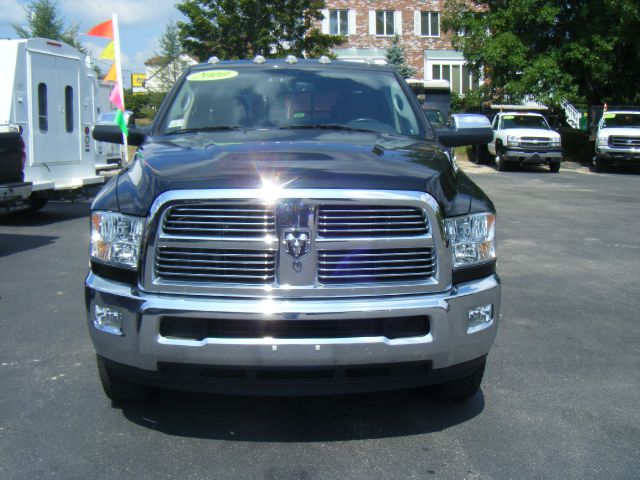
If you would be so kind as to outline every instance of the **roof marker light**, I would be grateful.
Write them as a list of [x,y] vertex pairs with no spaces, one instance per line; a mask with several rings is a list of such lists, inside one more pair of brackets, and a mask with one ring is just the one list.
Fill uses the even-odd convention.
[[299,61],[298,60],[294,55],[288,55],[285,60],[286,63],[291,64],[295,64]]
[[220,59],[216,56],[213,56],[208,59],[207,63],[212,64],[216,64],[220,63]]
[[326,55],[322,55],[319,59],[319,63],[323,64],[327,64],[331,63],[331,59],[327,56]]
[[264,64],[266,60],[265,59],[262,55],[258,55],[253,59],[253,63],[258,64]]

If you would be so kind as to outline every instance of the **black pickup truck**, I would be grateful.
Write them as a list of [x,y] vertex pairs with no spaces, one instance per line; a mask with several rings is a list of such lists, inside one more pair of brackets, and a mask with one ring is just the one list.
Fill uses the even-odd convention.
[[[129,129],[129,143],[140,146],[129,168],[105,185],[93,203],[91,217],[90,272],[84,285],[88,326],[98,357],[98,369],[105,392],[114,401],[142,400],[149,385],[221,392],[272,394],[307,394],[401,388],[431,384],[441,399],[464,399],[477,393],[499,319],[501,285],[496,273],[495,209],[491,201],[455,164],[448,150],[457,146],[489,142],[492,132],[486,117],[453,115],[452,125],[434,132],[408,85],[390,68],[332,61],[325,57],[318,60],[256,58],[252,61],[216,62],[190,67],[167,96],[150,130]],[[122,142],[117,126],[95,126],[95,140]]]
[[24,182],[24,176],[25,146],[20,133],[17,128],[5,126],[0,126],[0,208],[7,210],[23,208],[26,206],[26,201],[31,193],[31,188],[32,184],[29,182]]

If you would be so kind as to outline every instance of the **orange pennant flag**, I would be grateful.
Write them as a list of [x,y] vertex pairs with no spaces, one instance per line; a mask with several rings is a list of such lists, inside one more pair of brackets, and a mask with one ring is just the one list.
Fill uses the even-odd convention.
[[113,31],[113,25],[112,20],[108,20],[94,27],[87,32],[87,35],[91,36],[102,37],[113,39],[114,38]]
[[107,74],[104,78],[103,80],[106,81],[113,81],[113,82],[117,81],[116,69],[115,64],[112,64]]
[[112,40],[105,48],[102,52],[99,57],[99,59],[114,60],[115,60],[114,43]]

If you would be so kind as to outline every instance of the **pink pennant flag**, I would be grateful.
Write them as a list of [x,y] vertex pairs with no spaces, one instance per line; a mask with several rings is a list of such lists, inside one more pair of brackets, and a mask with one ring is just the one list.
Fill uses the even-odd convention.
[[124,112],[124,104],[120,94],[119,84],[116,84],[113,89],[110,95],[109,99],[111,103],[115,105],[118,109]]

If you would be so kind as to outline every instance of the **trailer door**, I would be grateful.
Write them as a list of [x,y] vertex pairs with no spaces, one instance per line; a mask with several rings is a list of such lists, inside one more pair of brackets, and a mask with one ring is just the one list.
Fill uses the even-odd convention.
[[33,135],[31,164],[43,164],[72,163],[79,162],[81,153],[80,136],[79,69],[79,61],[72,59],[36,52],[30,52],[31,81],[32,101]]

